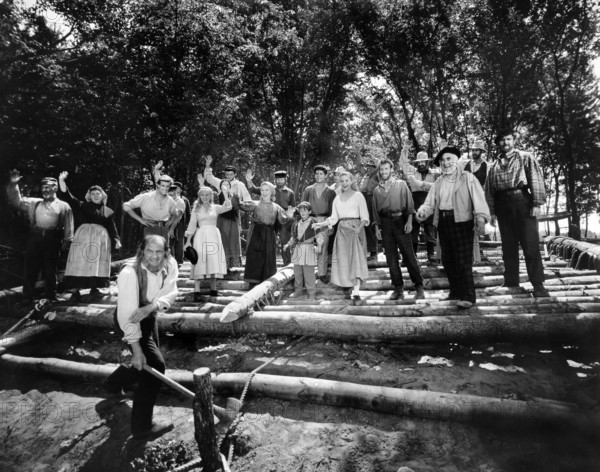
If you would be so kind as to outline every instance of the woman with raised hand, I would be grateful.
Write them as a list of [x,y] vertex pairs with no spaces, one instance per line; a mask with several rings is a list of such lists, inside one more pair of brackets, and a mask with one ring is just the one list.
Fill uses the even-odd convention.
[[210,279],[210,296],[219,296],[216,286],[216,279],[221,278],[227,273],[226,257],[222,241],[221,233],[217,226],[217,220],[219,215],[231,210],[232,206],[228,189],[221,190],[224,198],[222,205],[213,203],[213,190],[209,187],[205,186],[202,174],[198,174],[198,180],[200,187],[198,194],[198,199],[194,202],[189,223],[185,235],[188,238],[183,251],[191,244],[191,238],[194,237],[193,246],[198,254],[198,262],[191,267],[190,278],[195,281],[195,288],[194,301],[201,301],[200,292],[201,280]]
[[76,231],[69,251],[64,280],[65,289],[75,289],[70,300],[77,301],[81,298],[79,289],[90,288],[90,296],[98,293],[100,288],[108,286],[111,267],[111,250],[122,248],[114,219],[114,212],[106,206],[107,196],[103,189],[99,186],[95,185],[89,188],[83,200],[79,200],[71,194],[66,183],[69,174],[65,171],[59,174],[59,198],[69,204],[72,209],[79,226]]
[[359,290],[361,284],[368,276],[366,237],[364,227],[370,223],[366,201],[363,195],[357,189],[352,174],[345,171],[340,174],[341,193],[334,198],[331,216],[321,223],[313,223],[312,227],[318,229],[327,226],[331,227],[339,222],[332,255],[331,278],[331,283],[343,288],[346,299],[360,300]]
[[251,213],[251,224],[248,234],[244,280],[249,283],[251,287],[267,279],[276,273],[276,225],[286,223],[291,217],[294,209],[290,209],[289,216],[284,209],[274,202],[275,196],[275,186],[269,182],[263,182],[260,186],[260,201],[240,202],[240,209]]

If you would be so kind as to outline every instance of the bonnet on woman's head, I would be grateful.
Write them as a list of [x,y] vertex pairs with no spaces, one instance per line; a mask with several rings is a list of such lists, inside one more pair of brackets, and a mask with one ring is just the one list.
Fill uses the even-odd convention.
[[106,205],[107,201],[107,195],[101,187],[97,185],[94,185],[89,188],[85,196],[85,200],[88,202],[92,201],[91,200],[91,192],[94,191],[98,191],[101,193],[102,197],[102,204]]

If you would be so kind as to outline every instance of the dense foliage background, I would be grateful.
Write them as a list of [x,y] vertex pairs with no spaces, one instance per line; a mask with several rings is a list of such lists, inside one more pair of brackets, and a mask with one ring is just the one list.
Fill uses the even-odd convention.
[[[115,210],[127,198],[150,186],[151,167],[162,158],[169,174],[188,185],[188,194],[194,195],[195,173],[203,168],[203,155],[212,154],[217,172],[226,164],[236,164],[242,172],[251,165],[260,178],[269,178],[276,167],[289,170],[292,188],[303,188],[310,177],[310,167],[318,162],[358,169],[366,156],[394,156],[404,147],[436,153],[440,138],[465,148],[476,139],[485,139],[490,156],[494,156],[493,135],[500,127],[516,126],[521,134],[520,147],[535,153],[544,168],[550,193],[548,211],[569,210],[572,214],[571,236],[579,237],[586,215],[598,208],[597,183],[600,178],[598,80],[592,69],[598,54],[598,23],[600,11],[597,1],[571,0],[136,0],[0,0],[0,173],[6,180],[9,169],[18,168],[25,176],[25,190],[33,194],[40,177],[69,170],[71,188],[80,196],[93,182],[107,187]],[[131,221],[121,218],[121,230],[126,233]]]

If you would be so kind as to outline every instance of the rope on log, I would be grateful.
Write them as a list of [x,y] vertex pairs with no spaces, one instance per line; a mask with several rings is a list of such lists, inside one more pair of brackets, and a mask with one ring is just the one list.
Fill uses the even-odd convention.
[[291,281],[293,277],[293,267],[287,266],[278,270],[273,276],[259,284],[233,302],[229,303],[223,310],[220,319],[220,323],[230,323],[246,315],[253,307],[258,306],[271,294]]
[[[598,412],[590,411],[551,401],[523,401],[468,395],[375,386],[311,378],[255,374],[250,382],[250,392],[255,395],[266,396],[276,399],[341,407],[349,407],[396,415],[446,421],[487,423],[493,425],[501,423],[520,428],[525,424],[534,425],[554,425],[566,428],[572,426],[596,433],[600,430],[600,416]],[[0,358],[0,366],[75,378],[101,381],[114,370],[114,366],[89,364],[57,359],[31,358],[6,354]],[[247,373],[212,374],[212,387],[220,394],[229,394],[242,391],[251,376]],[[193,373],[186,371],[169,371],[169,376],[187,385],[193,385]]]

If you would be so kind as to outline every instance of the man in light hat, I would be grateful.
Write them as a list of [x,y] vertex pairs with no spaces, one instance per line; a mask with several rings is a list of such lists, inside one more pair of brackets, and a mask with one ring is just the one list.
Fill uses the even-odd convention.
[[337,196],[338,195],[342,192],[340,182],[339,184],[340,173],[345,172],[345,168],[343,166],[339,166],[334,170],[333,174],[333,178],[334,182],[330,185],[330,189],[335,191]]
[[187,198],[181,196],[183,185],[179,182],[175,180],[169,191],[169,196],[174,199],[178,212],[178,218],[171,227],[170,236],[170,246],[172,255],[174,256],[178,264],[183,264],[183,257],[184,235],[191,212]]
[[504,265],[504,287],[518,287],[520,282],[519,277],[519,244],[523,251],[528,275],[533,287],[533,297],[548,297],[549,293],[544,286],[544,272],[539,245],[538,220],[542,207],[546,202],[546,191],[542,172],[537,162],[530,153],[515,148],[516,134],[513,129],[503,129],[496,136],[495,143],[501,151],[499,157],[490,167],[486,183],[486,197],[491,213],[491,223],[493,227],[499,221]]
[[[302,201],[309,202],[311,206],[311,215],[319,223],[324,221],[331,215],[333,202],[337,194],[327,186],[326,179],[329,169],[323,165],[317,165],[313,168],[315,183],[307,187],[303,193]],[[330,233],[326,227],[319,230],[316,237],[317,242],[318,264],[318,276],[322,283],[329,284],[329,276],[327,275],[329,250],[328,244]]]
[[[430,160],[428,154],[423,151],[418,152],[414,162],[414,166],[409,163],[408,156],[408,147],[404,147],[401,152],[399,164],[405,179],[412,193],[415,208],[419,208],[424,202],[430,189],[440,176],[440,172],[430,168]],[[436,265],[436,260],[435,251],[437,239],[437,233],[432,216],[423,221],[413,220],[412,237],[414,253],[417,254],[419,237],[421,226],[423,226],[425,237],[428,261],[428,265]]]
[[483,188],[486,182],[488,166],[487,165],[487,161],[482,157],[486,150],[482,140],[476,140],[470,149],[472,158],[466,164],[464,170],[473,173],[480,183]]
[[[127,202],[123,203],[123,210],[139,223],[143,225],[143,232],[144,236],[153,234],[160,235],[168,241],[174,230],[174,226],[179,218],[179,211],[173,198],[168,194],[174,180],[166,174],[163,174],[158,177],[156,190],[142,193]],[[133,210],[139,209],[141,216]]]
[[470,308],[476,303],[476,296],[473,275],[473,260],[474,228],[481,235],[485,230],[485,222],[490,220],[489,210],[482,187],[472,173],[464,171],[458,161],[461,154],[460,150],[451,146],[446,146],[437,155],[433,163],[442,168],[442,176],[435,183],[417,212],[417,219],[423,221],[432,216],[438,229],[441,249],[442,262],[450,287],[449,300],[457,300],[457,306],[461,308]]
[[30,232],[28,237],[25,255],[23,295],[23,305],[29,304],[33,300],[35,284],[38,274],[42,270],[45,286],[45,297],[50,300],[57,301],[65,301],[56,295],[56,270],[61,250],[66,251],[73,237],[74,224],[72,211],[70,206],[56,197],[58,186],[58,180],[49,176],[41,180],[41,186],[42,198],[22,197],[18,184],[22,177],[17,171],[12,171],[10,177],[10,183],[7,189],[9,203],[22,211],[27,212],[30,225]]
[[[370,221],[374,221],[373,208],[373,195],[374,189],[378,186],[380,181],[379,174],[379,159],[371,157],[365,163],[365,167],[366,171],[360,180],[358,186],[359,190],[363,195],[366,201],[369,214]],[[370,260],[376,260],[378,251],[378,241],[375,230],[377,228],[373,225],[369,225],[364,228],[367,242],[367,252],[368,250]]]
[[[286,211],[290,217],[289,221],[280,225],[278,231],[281,252],[283,261],[283,265],[287,265],[291,263],[291,255],[290,248],[286,246],[291,237],[292,220],[293,210],[296,204],[295,194],[287,185],[287,171],[283,170],[274,172],[275,182],[275,203],[282,207]],[[246,176],[247,186],[250,193],[260,196],[260,187],[255,186],[252,180],[254,176],[253,170],[247,169]]]
[[[231,186],[230,192],[230,196],[237,196],[240,202],[245,201],[251,201],[252,199],[245,184],[238,179],[237,178],[237,170],[234,166],[228,165],[224,169],[224,173],[225,179],[229,181]],[[222,180],[214,176],[211,166],[212,158],[209,154],[205,158],[206,165],[204,173],[204,179],[217,190],[218,195],[221,193],[221,189],[220,185]]]

